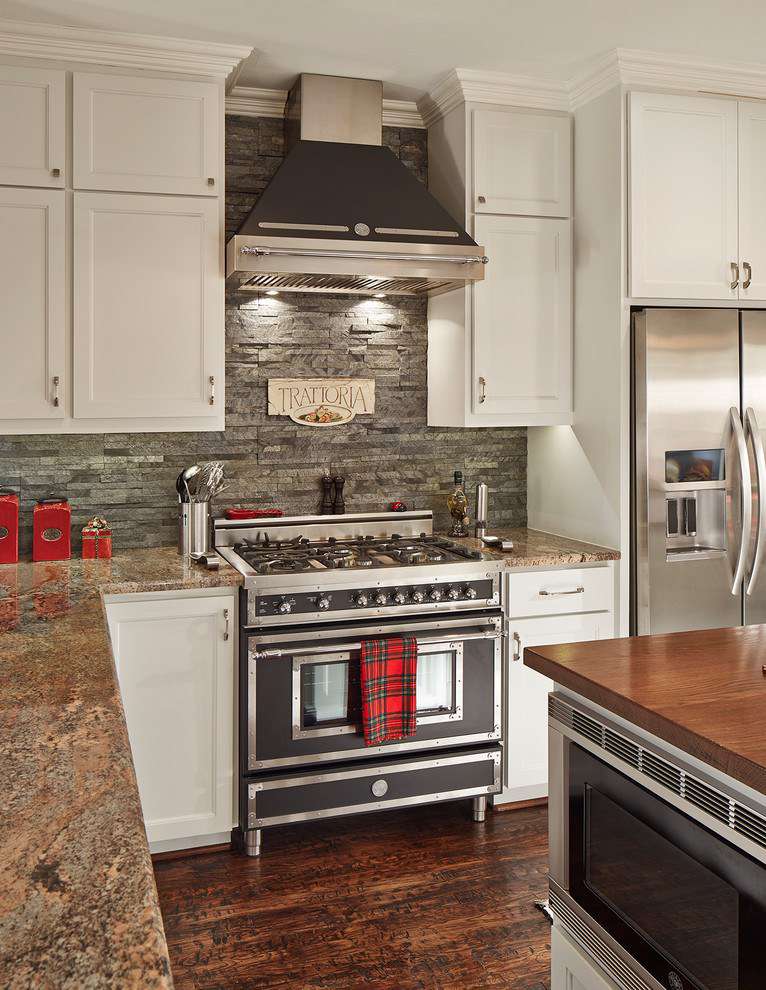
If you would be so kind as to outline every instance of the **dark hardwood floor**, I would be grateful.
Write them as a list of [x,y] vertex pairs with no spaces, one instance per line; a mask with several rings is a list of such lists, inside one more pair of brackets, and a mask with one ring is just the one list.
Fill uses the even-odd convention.
[[547,859],[546,809],[542,807],[488,815],[486,824],[474,824],[469,817],[470,804],[463,802],[269,830],[265,833],[263,858],[254,860],[227,851],[155,863],[155,872],[177,990],[296,988],[303,990],[417,990],[428,988],[548,990],[550,926],[532,903],[545,895]]

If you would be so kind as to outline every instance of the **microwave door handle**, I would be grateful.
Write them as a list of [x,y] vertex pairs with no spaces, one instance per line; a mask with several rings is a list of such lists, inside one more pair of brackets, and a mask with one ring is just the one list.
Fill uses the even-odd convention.
[[765,521],[764,517],[766,508],[764,502],[766,495],[766,457],[761,433],[753,407],[749,407],[746,412],[746,429],[752,440],[755,466],[757,494],[757,517],[755,535],[755,545],[752,564],[746,586],[746,594],[751,595],[755,589],[761,568],[765,544],[763,531]]
[[735,596],[739,593],[744,573],[752,525],[752,506],[751,483],[749,460],[744,431],[737,407],[730,407],[730,417],[732,432],[735,440],[739,465],[742,499],[741,537],[736,566],[732,583],[731,594]]

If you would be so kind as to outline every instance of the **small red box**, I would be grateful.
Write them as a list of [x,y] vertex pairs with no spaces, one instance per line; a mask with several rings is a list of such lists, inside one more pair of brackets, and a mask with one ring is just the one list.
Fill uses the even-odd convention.
[[33,511],[33,561],[65,560],[71,558],[71,509],[66,498],[52,495],[38,501]]
[[93,517],[82,530],[82,559],[107,559],[112,557],[112,531],[108,526],[106,520],[100,517]]
[[8,489],[0,489],[0,563],[14,563],[18,561],[19,498],[18,494]]

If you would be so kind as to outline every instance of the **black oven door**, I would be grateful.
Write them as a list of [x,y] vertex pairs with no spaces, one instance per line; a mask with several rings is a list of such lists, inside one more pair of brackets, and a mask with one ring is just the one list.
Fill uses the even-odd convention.
[[766,868],[741,851],[575,744],[570,747],[569,774],[569,890],[575,901],[668,990],[755,990],[766,986]]
[[[473,745],[501,738],[501,621],[498,615],[377,624],[344,625],[343,629],[303,629],[280,633],[271,629],[249,635],[245,659],[244,682],[247,764],[245,772],[298,765],[307,761],[356,759],[390,750],[406,751],[438,745]],[[361,728],[359,669],[360,640],[399,633],[415,634],[418,644],[417,687],[417,734],[411,739],[376,747],[365,746]]]

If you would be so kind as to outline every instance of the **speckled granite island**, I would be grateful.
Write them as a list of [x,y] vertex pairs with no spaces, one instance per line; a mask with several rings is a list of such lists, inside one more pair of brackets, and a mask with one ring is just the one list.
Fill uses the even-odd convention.
[[[185,564],[172,548],[125,551],[109,561],[80,561],[0,566],[0,774],[3,782],[0,814],[0,986],[12,988],[169,988],[172,980],[127,733],[103,608],[104,595],[230,587],[241,584],[240,575],[225,565],[216,573]],[[500,533],[515,540],[514,552],[501,555],[509,568],[551,568],[616,559],[615,552],[525,529]]]

